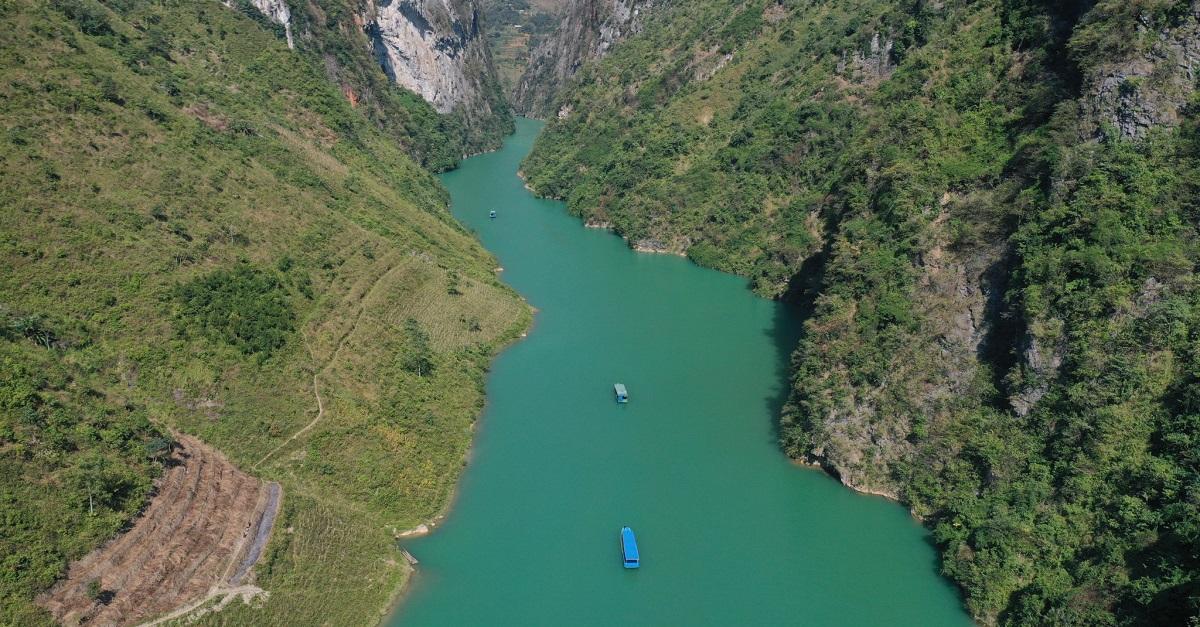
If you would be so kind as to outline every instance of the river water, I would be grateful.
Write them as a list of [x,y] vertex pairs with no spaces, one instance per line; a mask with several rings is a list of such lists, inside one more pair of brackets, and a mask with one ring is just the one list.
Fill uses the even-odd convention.
[[[786,366],[799,326],[785,306],[753,296],[742,279],[697,267],[682,258],[634,253],[615,235],[585,228],[558,203],[532,197],[516,175],[541,124],[521,119],[516,133],[499,152],[471,158],[443,177],[457,218],[474,231],[505,267],[503,278],[539,309],[531,336],[506,350],[495,363],[488,382],[488,401],[468,468],[449,519],[433,534],[405,545],[421,562],[412,586],[390,624],[406,626],[675,625],[970,625],[954,588],[938,576],[936,556],[922,528],[898,504],[851,492],[820,472],[794,466],[780,453],[773,428],[786,388]],[[641,570],[622,569],[618,533],[624,524],[637,531],[643,563]],[[625,406],[613,402],[613,383],[626,383],[632,400]]]

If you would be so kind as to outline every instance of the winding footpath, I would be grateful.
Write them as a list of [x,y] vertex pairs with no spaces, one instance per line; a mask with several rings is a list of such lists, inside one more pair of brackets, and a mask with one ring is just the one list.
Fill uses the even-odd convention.
[[[358,299],[359,305],[354,322],[348,330],[341,335],[329,357],[317,372],[312,376],[312,385],[318,411],[314,419],[305,425],[265,455],[251,466],[251,470],[256,470],[264,463],[285,448],[310,431],[321,422],[326,413],[324,403],[320,393],[320,385],[319,378],[329,370],[336,360],[347,340],[357,332],[366,309],[367,303],[371,296],[387,277],[400,267],[400,263],[387,266],[385,271],[373,280],[371,284]],[[316,362],[316,358],[312,350],[309,338],[305,335],[304,342],[311,361]]]

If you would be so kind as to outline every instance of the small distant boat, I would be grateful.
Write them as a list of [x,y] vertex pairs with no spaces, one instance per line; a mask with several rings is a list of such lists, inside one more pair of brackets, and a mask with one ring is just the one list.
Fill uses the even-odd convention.
[[640,557],[636,539],[634,533],[630,527],[626,526],[621,529],[621,543],[623,558],[623,564],[625,569],[636,569],[640,567]]
[[615,398],[617,403],[627,403],[629,399],[627,391],[625,386],[619,382],[614,385]]
[[489,217],[493,219],[495,219],[497,217],[497,213],[495,210],[491,210],[489,214]]

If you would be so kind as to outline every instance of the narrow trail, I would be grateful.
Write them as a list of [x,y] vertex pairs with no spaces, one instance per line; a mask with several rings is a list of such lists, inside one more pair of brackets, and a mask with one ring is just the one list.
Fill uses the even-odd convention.
[[[390,276],[401,264],[396,263],[387,267],[371,284],[363,293],[359,300],[359,306],[354,322],[348,330],[341,335],[329,357],[318,371],[312,376],[312,384],[318,410],[316,417],[269,452],[251,466],[252,470],[256,469],[262,464],[279,452],[310,431],[322,420],[325,414],[325,409],[319,388],[319,380],[322,375],[327,372],[336,360],[347,340],[357,332],[366,309],[368,301],[386,277]],[[304,341],[306,349],[312,361],[317,362],[308,338],[306,335]]]
[[[137,627],[154,627],[174,620],[181,619],[190,615],[194,619],[210,611],[218,611],[239,597],[247,603],[257,597],[265,597],[270,594],[257,586],[249,585],[231,586],[222,584],[213,587],[204,597],[192,603],[177,609],[152,621],[141,624]],[[206,604],[218,598],[222,599],[214,607],[205,609],[193,615],[198,610]]]
[[[240,583],[264,549],[271,532],[264,534],[260,532],[253,537],[243,537],[222,573],[220,582],[212,586],[204,596],[151,621],[140,624],[139,627],[155,627],[181,619],[194,620],[210,612],[219,612],[239,597],[246,603],[269,597],[270,593],[255,585]],[[361,294],[353,324],[338,339],[332,352],[312,377],[312,388],[318,411],[314,418],[251,466],[253,471],[279,452],[313,429],[325,417],[326,409],[320,391],[320,379],[334,364],[348,340],[358,331],[369,301],[386,278],[400,267],[401,260],[391,261]],[[264,515],[258,526],[267,525],[269,529],[273,527],[282,494],[279,484],[272,482],[266,486]],[[308,334],[303,334],[303,340],[311,362],[315,364],[317,360]],[[243,553],[246,542],[254,543]]]
[[[265,535],[253,538],[244,538],[224,571],[221,583],[214,585],[202,598],[174,610],[149,622],[143,623],[138,627],[153,627],[185,618],[192,620],[207,613],[219,611],[238,598],[248,603],[257,598],[266,598],[270,593],[257,586],[239,583],[253,563],[239,565],[238,560],[245,542],[249,541],[261,544],[246,551],[247,556],[260,554],[266,539]],[[363,292],[358,301],[359,306],[353,324],[338,339],[332,352],[312,377],[312,387],[318,411],[314,418],[251,466],[251,470],[255,470],[282,450],[313,429],[325,416],[326,410],[320,388],[320,378],[332,367],[347,342],[359,329],[369,301],[384,281],[400,267],[400,261],[395,261],[379,274]],[[277,488],[268,487],[266,513],[273,527],[275,512],[281,495]],[[306,333],[303,340],[311,361],[318,363],[309,337]]]
[[259,466],[265,462],[281,450],[309,431],[319,423],[324,416],[325,412],[323,401],[319,389],[319,376],[328,367],[328,363],[324,368],[313,375],[312,380],[312,385],[318,409],[316,417],[275,448],[270,451],[251,466],[251,470],[257,470]]

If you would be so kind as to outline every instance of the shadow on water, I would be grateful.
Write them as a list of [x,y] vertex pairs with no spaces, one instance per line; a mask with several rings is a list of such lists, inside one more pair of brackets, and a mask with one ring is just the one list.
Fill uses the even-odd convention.
[[804,335],[804,324],[814,313],[817,296],[824,281],[825,266],[830,252],[828,242],[822,249],[807,258],[802,264],[800,269],[789,281],[788,287],[780,299],[774,315],[772,328],[769,334],[776,350],[775,361],[779,380],[783,382],[779,392],[768,399],[768,410],[773,417],[771,434],[777,447],[782,440],[781,424],[782,412],[791,395],[794,373],[793,360],[795,352]]
[[807,318],[804,311],[794,303],[781,300],[774,309],[771,327],[767,332],[774,350],[773,360],[774,364],[774,377],[779,382],[778,391],[767,398],[767,410],[772,419],[772,427],[770,433],[774,443],[778,448],[782,433],[780,422],[783,410],[791,394],[793,369],[792,364],[792,357],[802,336],[804,322]]
[[[794,359],[796,351],[805,334],[805,323],[815,314],[816,300],[824,284],[826,265],[831,253],[827,242],[823,248],[805,260],[800,269],[791,279],[775,310],[772,328],[768,333],[775,348],[775,364],[778,380],[783,382],[777,393],[768,399],[768,410],[773,417],[772,428],[773,443],[783,455],[781,424],[783,410],[791,396],[795,371]],[[942,578],[942,563],[941,550],[931,533],[925,532],[923,542],[932,549],[927,566],[928,570],[938,578]],[[829,480],[842,484],[836,468],[824,466],[820,470]],[[997,286],[995,268],[988,268],[992,291],[1001,293],[1005,285]],[[954,585],[953,590],[960,604],[965,604],[962,588]],[[996,324],[990,329],[1011,333],[1011,329],[1002,329],[1000,324]],[[999,306],[989,301],[990,311],[999,311]],[[907,509],[907,505],[902,502],[897,504]]]

